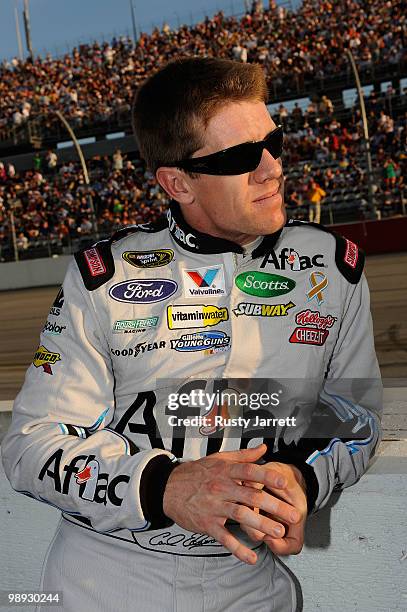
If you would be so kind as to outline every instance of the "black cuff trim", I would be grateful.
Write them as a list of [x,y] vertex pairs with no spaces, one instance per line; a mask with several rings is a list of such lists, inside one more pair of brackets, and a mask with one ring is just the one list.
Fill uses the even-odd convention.
[[168,456],[161,455],[149,461],[142,473],[140,483],[140,501],[143,513],[145,517],[151,524],[150,529],[157,529],[172,526],[175,522],[165,515],[163,509],[163,498],[166,485],[169,477],[172,472],[179,464],[179,462],[172,462]]

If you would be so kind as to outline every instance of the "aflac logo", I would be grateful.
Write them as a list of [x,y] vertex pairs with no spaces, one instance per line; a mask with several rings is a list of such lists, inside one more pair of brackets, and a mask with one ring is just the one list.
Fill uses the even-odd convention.
[[163,279],[141,280],[132,279],[132,280],[121,282],[114,285],[109,289],[109,295],[115,300],[121,302],[137,304],[144,303],[148,304],[162,301],[167,299],[177,291],[178,285],[175,281]]
[[311,257],[303,255],[299,255],[297,251],[291,248],[283,248],[277,256],[274,250],[270,251],[264,258],[259,268],[265,268],[268,264],[279,270],[291,269],[293,271],[299,271],[315,267],[325,267],[322,254],[316,254]]
[[204,268],[199,268],[195,270],[183,270],[183,276],[185,291],[186,298],[194,298],[202,296],[209,296],[226,295],[223,267],[223,265]]

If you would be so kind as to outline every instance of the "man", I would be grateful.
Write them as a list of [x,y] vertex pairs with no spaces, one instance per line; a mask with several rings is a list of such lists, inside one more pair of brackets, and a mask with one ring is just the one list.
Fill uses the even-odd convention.
[[[349,486],[359,479],[378,443],[380,400],[371,390],[380,377],[373,346],[367,284],[362,275],[363,257],[356,246],[316,226],[286,222],[283,199],[282,132],[273,122],[266,108],[267,90],[261,67],[224,60],[191,58],[170,63],[140,87],[132,114],[140,151],[172,201],[168,218],[156,224],[130,227],[76,255],[52,309],[22,391],[16,400],[11,428],[3,443],[3,462],[14,488],[63,510],[63,517],[45,564],[41,589],[63,589],[64,610],[122,610],[293,611],[298,607],[293,582],[277,555],[296,554],[302,549],[306,515],[325,505],[334,489]],[[217,402],[214,390],[238,387],[238,399],[264,381],[278,380],[275,415],[299,415],[298,429],[234,427],[225,425],[233,407]],[[172,402],[196,391],[216,399],[207,406],[187,404],[191,415],[208,418],[197,426],[174,419]],[[352,381],[338,393],[336,380]],[[368,391],[356,382],[369,380]],[[279,394],[289,397],[283,406]]]

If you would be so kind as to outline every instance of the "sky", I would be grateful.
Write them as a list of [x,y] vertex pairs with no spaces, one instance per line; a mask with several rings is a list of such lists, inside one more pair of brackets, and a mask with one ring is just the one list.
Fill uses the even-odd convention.
[[[34,54],[49,52],[53,55],[61,55],[80,42],[88,42],[94,40],[111,40],[115,34],[132,34],[132,26],[130,4],[131,0],[29,0],[31,27],[31,34]],[[165,21],[175,29],[180,22],[190,24],[203,20],[206,14],[212,15],[222,8],[227,15],[243,13],[245,0],[132,0],[138,28],[143,31],[150,31],[155,24],[161,27]],[[20,26],[24,55],[26,51],[23,20],[22,18],[23,0],[0,0],[0,61],[18,56],[18,48],[14,12],[16,6],[20,17]],[[298,0],[292,0],[292,6],[298,4]],[[290,2],[281,2],[288,6]],[[268,2],[264,0],[264,4],[268,6]]]

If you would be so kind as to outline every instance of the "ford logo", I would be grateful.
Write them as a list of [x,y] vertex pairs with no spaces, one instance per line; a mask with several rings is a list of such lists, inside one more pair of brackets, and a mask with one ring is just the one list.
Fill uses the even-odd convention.
[[178,285],[175,281],[163,279],[159,279],[139,280],[134,279],[118,283],[112,286],[109,291],[109,295],[115,300],[120,302],[138,304],[144,303],[147,304],[162,301],[167,299],[177,291]]

